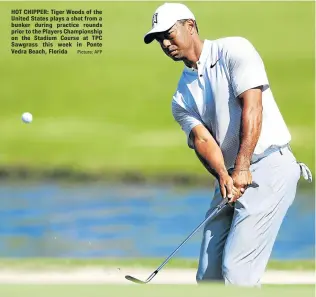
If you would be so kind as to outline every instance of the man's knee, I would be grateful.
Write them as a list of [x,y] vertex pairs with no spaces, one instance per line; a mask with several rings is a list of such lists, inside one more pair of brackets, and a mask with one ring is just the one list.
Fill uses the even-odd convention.
[[258,272],[251,268],[250,262],[246,263],[237,263],[231,259],[229,259],[229,258],[224,260],[222,267],[222,271],[224,280],[225,280],[225,284],[229,285],[244,286],[251,287],[260,286],[260,280],[261,276]]

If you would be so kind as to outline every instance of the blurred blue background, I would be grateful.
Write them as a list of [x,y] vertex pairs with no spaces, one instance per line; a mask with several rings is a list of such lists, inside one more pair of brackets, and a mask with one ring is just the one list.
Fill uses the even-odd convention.
[[[90,257],[165,257],[204,219],[204,215],[208,208],[212,194],[212,188],[195,188],[168,186],[130,185],[108,185],[96,183],[86,184],[59,184],[55,183],[25,184],[2,184],[0,188],[1,203],[0,208],[0,257],[68,257],[73,258]],[[297,196],[285,219],[273,250],[272,259],[282,260],[301,259],[314,259],[314,225],[315,221],[312,192],[300,191]],[[197,258],[202,234],[198,232],[179,252],[179,257],[190,258]]]

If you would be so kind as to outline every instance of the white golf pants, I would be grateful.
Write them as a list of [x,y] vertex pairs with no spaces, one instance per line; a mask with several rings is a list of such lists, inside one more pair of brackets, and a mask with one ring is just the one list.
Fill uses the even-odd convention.
[[[266,268],[274,243],[283,220],[296,195],[297,184],[301,173],[300,166],[290,150],[286,147],[270,154],[256,163],[251,165],[252,179],[260,186],[256,188],[248,188],[240,199],[235,203],[235,207],[227,208],[213,220],[205,226],[201,247],[199,265],[196,277],[198,283],[212,281],[223,281],[227,284],[243,286],[260,286],[260,280]],[[210,210],[222,200],[217,182]]]

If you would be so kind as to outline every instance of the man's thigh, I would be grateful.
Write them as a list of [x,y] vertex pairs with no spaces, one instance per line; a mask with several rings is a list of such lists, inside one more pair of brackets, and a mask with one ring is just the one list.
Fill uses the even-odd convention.
[[[233,207],[228,206],[212,220],[205,226],[201,245],[200,254],[199,265],[196,278],[198,283],[203,282],[216,281],[223,280],[222,273],[222,256],[226,240],[230,229],[231,223],[233,216]],[[221,202],[222,198],[218,185],[215,187],[215,191],[213,199],[211,203],[210,209],[207,213],[206,216]]]
[[253,165],[251,169],[252,170],[253,180],[259,184],[259,188],[251,188],[247,189],[243,196],[236,202],[234,215],[231,227],[224,250],[223,263],[223,273],[226,283],[231,283],[241,285],[254,285],[259,284],[270,256],[276,238],[280,227],[288,209],[295,197],[296,192],[297,182],[300,176],[300,169],[293,156],[289,151],[283,154],[276,153]]

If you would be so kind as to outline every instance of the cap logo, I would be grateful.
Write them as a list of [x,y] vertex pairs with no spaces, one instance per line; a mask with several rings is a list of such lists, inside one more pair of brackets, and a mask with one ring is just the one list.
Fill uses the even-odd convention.
[[152,18],[152,27],[154,27],[154,25],[158,23],[158,13],[154,13],[153,17]]

